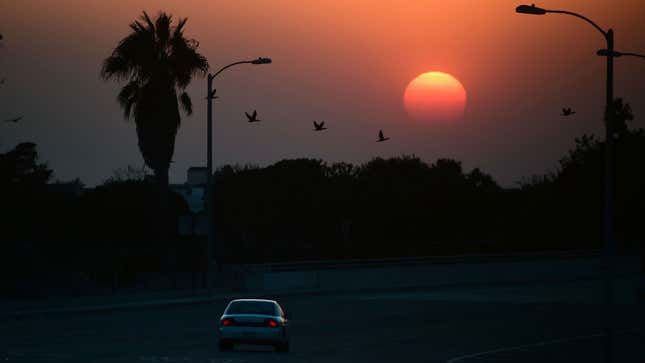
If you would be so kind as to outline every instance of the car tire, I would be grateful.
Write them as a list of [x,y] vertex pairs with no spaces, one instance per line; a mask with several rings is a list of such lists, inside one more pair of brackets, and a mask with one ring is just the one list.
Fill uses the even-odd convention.
[[222,352],[227,352],[232,350],[233,349],[233,345],[231,342],[224,340],[220,340],[218,344],[219,351]]
[[285,353],[289,352],[289,343],[287,342],[283,342],[285,343],[279,343],[275,346],[275,350],[278,352]]

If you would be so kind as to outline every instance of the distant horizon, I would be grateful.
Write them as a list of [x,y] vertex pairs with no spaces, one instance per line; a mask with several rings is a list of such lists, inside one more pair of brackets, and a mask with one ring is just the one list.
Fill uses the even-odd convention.
[[[407,155],[404,154],[396,156],[389,156],[384,158],[380,157],[374,157],[368,160],[357,162],[349,162],[341,160],[331,161],[317,158],[295,157],[286,158],[267,163],[268,164],[246,163],[240,163],[217,165],[213,168],[215,173],[227,166],[236,167],[266,168],[279,162],[287,160],[310,159],[320,160],[328,165],[331,165],[337,163],[349,163],[355,166],[362,165],[374,159],[380,158],[385,159],[404,157],[418,157],[415,155]],[[123,171],[130,168],[135,171],[145,171],[147,176],[152,176],[152,170],[143,164],[140,168],[134,165],[127,165],[125,166],[114,170],[102,180],[95,184],[90,185],[84,182],[81,178],[61,179],[57,178],[54,169],[54,174],[51,183],[63,183],[72,182],[77,179],[87,187],[95,187],[101,185],[108,179],[115,176],[115,172]],[[463,168],[463,161],[445,157],[440,157],[432,161],[430,161],[420,158],[421,161],[431,166],[437,159],[449,159],[461,162]],[[192,168],[197,168],[206,169],[206,166],[192,165],[183,170],[184,180],[185,182],[188,170]],[[474,169],[479,169],[483,172],[487,172],[481,168],[475,166],[471,168],[464,167],[464,171],[470,171]],[[172,179],[169,184],[182,184],[181,179],[179,183]],[[499,183],[493,174],[492,176],[495,181]],[[46,162],[46,160],[41,160],[42,162]]]
[[[358,166],[363,165],[375,159],[385,159],[405,157],[418,157],[417,155],[411,154],[402,154],[384,157],[376,156],[368,160],[353,162],[349,162],[345,160],[340,160],[332,161],[318,158],[302,157],[291,157],[265,163],[261,164],[252,162],[246,163],[238,163],[215,165],[213,169],[214,173],[216,173],[223,168],[228,166],[235,167],[266,168],[282,161],[288,160],[307,159],[320,160],[328,165],[332,165],[336,163],[348,163],[354,166]],[[128,168],[138,171],[145,171],[145,175],[153,177],[152,170],[146,166],[142,162],[142,166],[128,165],[115,169],[105,177],[96,183],[92,184],[87,183],[79,177],[74,177],[67,179],[59,179],[55,169],[50,183],[66,183],[78,180],[87,188],[94,188],[103,184],[110,179],[114,177],[117,172],[126,170]],[[540,177],[556,171],[557,167],[540,174],[534,174],[521,177],[516,181],[508,185],[501,184],[496,176],[477,166],[466,166],[462,160],[446,157],[438,157],[433,160],[429,160],[419,157],[421,161],[430,166],[439,159],[448,159],[460,162],[465,173],[478,169],[486,174],[490,175],[499,186],[505,189],[510,189],[517,188],[522,181],[536,176]],[[190,168],[201,168],[206,169],[206,167],[201,165],[191,165],[181,172],[172,173],[177,175],[176,179],[171,178],[170,185],[180,185],[185,183],[187,179],[187,173]],[[41,163],[48,161],[41,159]]]

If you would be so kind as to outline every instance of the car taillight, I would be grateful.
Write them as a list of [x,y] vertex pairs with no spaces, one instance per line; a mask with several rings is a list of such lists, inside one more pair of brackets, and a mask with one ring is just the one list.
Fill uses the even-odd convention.
[[235,321],[233,319],[229,318],[224,318],[226,319],[221,320],[220,325],[225,326],[230,326],[234,325]]
[[265,325],[269,327],[274,328],[278,327],[278,322],[275,320],[271,319],[267,319],[265,322]]

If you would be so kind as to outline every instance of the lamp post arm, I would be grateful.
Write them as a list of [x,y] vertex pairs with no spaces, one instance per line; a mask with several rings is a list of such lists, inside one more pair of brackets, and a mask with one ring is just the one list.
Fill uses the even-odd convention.
[[643,58],[645,59],[645,55],[641,54],[633,53],[628,53],[620,52],[620,55],[623,56],[631,56]]
[[564,14],[574,16],[579,18],[585,21],[590,24],[595,28],[601,33],[602,33],[605,38],[607,38],[608,32],[604,30],[594,22],[588,18],[584,16],[574,12],[559,10],[546,10],[545,9],[546,13],[551,13]]
[[252,61],[237,61],[239,62],[235,62],[223,67],[215,73],[211,75],[209,75],[209,79],[211,80],[213,79],[222,72],[227,69],[231,67],[239,64],[243,64],[252,63]]

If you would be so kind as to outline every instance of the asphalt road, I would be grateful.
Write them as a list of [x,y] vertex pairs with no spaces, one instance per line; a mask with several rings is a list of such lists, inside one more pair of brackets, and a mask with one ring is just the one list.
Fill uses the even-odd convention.
[[[0,361],[9,362],[346,362],[603,362],[602,316],[602,283],[588,282],[525,285],[521,286],[461,287],[391,292],[276,297],[291,315],[291,353],[276,353],[269,347],[240,346],[233,352],[221,353],[217,351],[216,330],[219,316],[227,302],[152,309],[46,316],[0,321]],[[615,341],[615,362],[645,363],[645,329],[645,309],[645,304],[634,297],[632,283],[624,282],[617,285],[617,303],[614,311]]]

